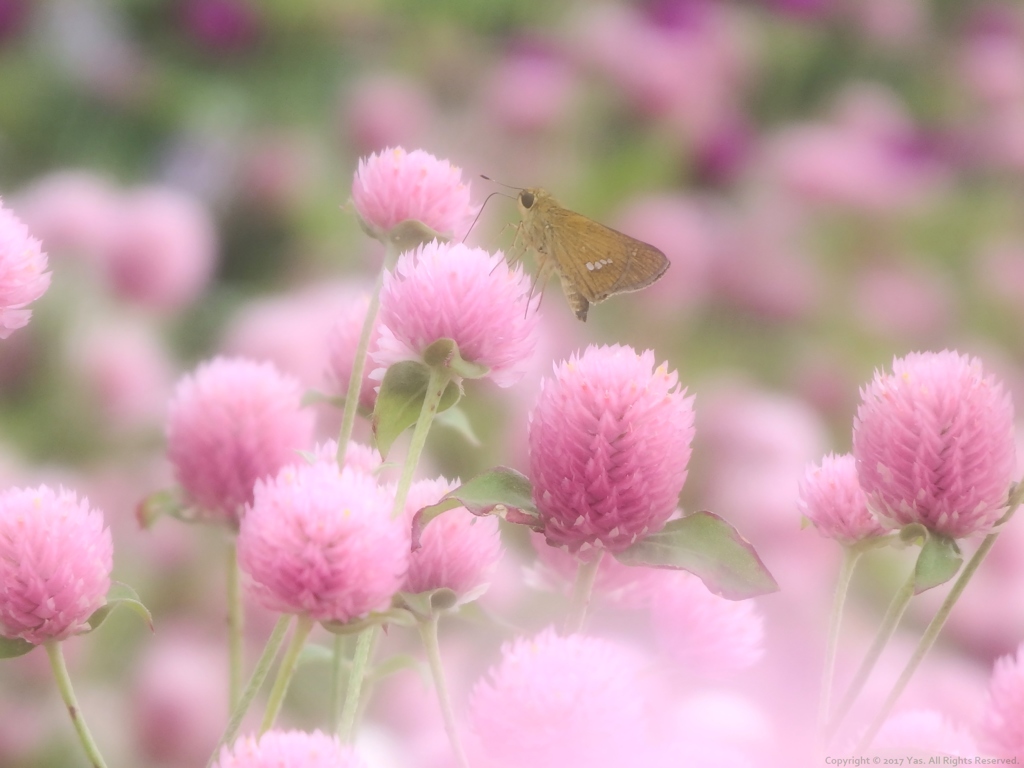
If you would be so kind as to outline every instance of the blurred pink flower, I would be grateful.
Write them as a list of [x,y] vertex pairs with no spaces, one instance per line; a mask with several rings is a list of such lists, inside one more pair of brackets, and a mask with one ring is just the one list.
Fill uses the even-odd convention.
[[976,9],[974,20],[964,37],[958,59],[960,78],[972,94],[987,108],[1005,108],[1021,102],[1024,96],[1024,27],[1007,6],[1001,9],[996,4],[979,4],[981,9]]
[[556,367],[554,378],[545,380],[529,423],[530,471],[534,499],[543,522],[547,543],[581,553],[593,548],[621,551],[646,534],[659,530],[676,510],[679,494],[686,479],[694,430],[693,398],[679,388],[677,375],[662,364],[655,369],[653,351],[638,353],[631,348],[617,345],[609,347],[588,347],[585,352]]
[[334,463],[320,462],[283,468],[274,478],[257,482],[252,503],[241,520],[237,546],[239,566],[248,577],[251,589],[263,606],[276,611],[306,614],[318,621],[347,622],[387,608],[393,595],[401,588],[408,567],[410,542],[407,525],[390,517],[392,494],[379,487],[375,479],[365,473],[347,468],[340,472]]
[[308,732],[271,730],[256,737],[251,736],[241,737],[230,746],[223,746],[211,768],[365,768],[365,764],[350,747],[341,743],[336,736],[330,736],[318,731]]
[[[373,447],[352,441],[346,446],[345,462],[344,466],[373,476],[381,469],[383,464],[379,452]],[[337,451],[337,440],[329,440],[319,444],[313,449],[313,454],[316,460],[327,463],[336,463]]]
[[810,466],[801,481],[797,506],[800,513],[810,520],[821,535],[847,545],[884,534],[885,530],[868,509],[867,499],[858,482],[856,461],[852,454],[827,454],[818,465]]
[[[412,553],[403,592],[418,593],[441,588],[451,589],[461,599],[476,599],[488,586],[503,552],[497,518],[493,516],[477,517],[461,506],[447,511],[426,526],[420,540],[421,547]],[[421,508],[437,503],[447,493],[460,485],[442,478],[417,481],[410,489],[406,504],[406,516],[407,522]]]
[[629,650],[603,639],[578,635],[561,637],[549,629],[532,638],[520,638],[502,646],[502,660],[475,686],[470,697],[468,719],[484,759],[478,762],[490,768],[563,768],[567,766],[590,766],[594,768],[646,764],[643,758],[647,719],[641,659]]
[[989,686],[988,697],[979,725],[979,739],[984,747],[992,754],[1003,757],[1024,756],[1024,643],[1017,650],[1015,655],[1006,655],[995,661]]
[[886,753],[894,753],[898,750],[912,750],[935,754],[955,756],[976,756],[978,751],[977,745],[967,729],[952,722],[939,711],[918,709],[900,712],[890,716],[882,726],[873,742],[873,748]]
[[923,43],[930,33],[929,25],[930,5],[924,0],[861,0],[848,6],[848,11],[854,15],[854,21],[860,27],[867,38],[892,50],[906,51]]
[[[346,397],[355,361],[355,355],[370,302],[370,296],[363,294],[347,301],[336,315],[328,340],[328,374],[332,393],[340,397]],[[369,376],[373,370],[372,362],[367,360],[359,396],[359,405],[367,411],[372,411],[376,401],[376,388],[378,383]],[[380,319],[379,314],[371,334],[367,353],[372,356],[378,349],[380,336]]]
[[377,239],[384,239],[393,228],[405,221],[418,221],[440,234],[460,240],[465,236],[478,209],[470,203],[470,186],[462,182],[462,170],[421,150],[407,152],[400,147],[386,149],[360,161],[353,182],[352,201],[365,228]]
[[563,120],[569,107],[574,84],[574,74],[569,64],[559,52],[545,46],[539,42],[521,41],[506,54],[483,85],[486,108],[499,124],[513,132],[533,132],[548,129]]
[[198,44],[212,51],[227,52],[246,48],[253,43],[258,35],[260,23],[258,4],[239,0],[185,0],[178,6],[183,26]]
[[230,358],[216,358],[199,367],[180,382],[170,405],[167,428],[168,456],[178,481],[191,501],[201,508],[201,512],[213,519],[236,525],[243,505],[252,501],[254,484],[259,479],[273,475],[283,466],[301,461],[298,451],[310,447],[313,423],[311,414],[300,407],[302,391],[297,381],[281,374],[270,364]]
[[71,491],[41,485],[36,488],[13,488],[0,493],[0,592],[0,635],[10,638],[20,638],[36,645],[89,631],[88,618],[106,602],[112,567],[112,542],[109,529],[104,526],[103,515]]
[[420,80],[395,74],[372,73],[364,76],[356,81],[338,109],[336,118],[340,134],[362,155],[378,152],[388,147],[420,144],[434,116],[434,109],[429,96]]
[[656,640],[660,648],[694,677],[715,679],[730,676],[754,665],[764,655],[764,620],[751,601],[731,601],[711,593],[696,576],[680,571],[660,573],[651,580],[650,614]]
[[127,191],[119,206],[116,223],[102,261],[107,277],[117,295],[141,305],[163,311],[176,311],[193,302],[206,287],[213,274],[217,256],[217,239],[210,212],[197,200],[172,188],[153,186]]
[[1000,382],[985,374],[980,361],[949,350],[937,353],[915,353],[893,361],[893,374],[877,372],[873,381],[861,390],[862,401],[854,421],[853,446],[860,482],[868,498],[868,504],[883,523],[895,528],[917,522],[937,533],[956,538],[987,532],[1003,512],[1016,461],[1012,401]]
[[463,359],[489,368],[488,378],[501,387],[508,387],[520,380],[529,366],[537,341],[538,317],[535,300],[530,301],[530,279],[520,268],[510,269],[500,251],[494,254],[460,244],[445,244],[434,241],[401,256],[393,271],[385,274],[379,313],[380,337],[373,359],[380,366],[386,367],[401,360],[420,360],[424,350],[436,341],[446,338],[454,339]]
[[47,270],[47,258],[39,241],[31,236],[24,224],[0,201],[0,339],[5,339],[14,331],[27,325],[31,316],[31,310],[24,308],[30,303],[40,298],[50,286],[50,274]]
[[894,265],[868,265],[856,276],[854,284],[845,288],[850,292],[855,316],[863,327],[890,339],[896,338],[925,340],[942,336],[955,317],[957,292],[942,273],[933,268],[917,264]]

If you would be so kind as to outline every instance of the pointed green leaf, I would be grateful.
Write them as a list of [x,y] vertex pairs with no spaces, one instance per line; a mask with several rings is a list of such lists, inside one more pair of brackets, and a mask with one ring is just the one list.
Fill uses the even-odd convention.
[[13,658],[24,655],[37,646],[27,641],[19,638],[8,638],[0,637],[0,659]]
[[161,490],[151,494],[141,501],[136,508],[136,517],[141,528],[148,529],[161,517],[168,516],[184,519],[188,517],[187,511],[189,508],[182,495],[179,488]]
[[153,630],[153,622],[151,614],[141,601],[133,589],[127,585],[120,582],[113,582],[108,592],[105,605],[96,610],[87,621],[93,631],[101,625],[114,609],[121,605],[128,607],[143,619],[151,631]]
[[732,600],[745,599],[777,591],[778,585],[761,561],[754,549],[734,528],[717,515],[704,510],[670,522],[661,530],[635,543],[625,550],[615,555],[616,559],[625,564],[686,570],[700,578],[711,592]]
[[443,413],[439,414],[435,422],[438,425],[451,430],[458,434],[469,444],[474,447],[480,447],[482,444],[467,416],[466,411],[457,406],[454,406]]
[[962,563],[962,556],[958,546],[952,538],[938,535],[932,532],[928,536],[919,554],[915,567],[915,594],[919,594],[947,582],[956,575]]
[[532,487],[527,477],[512,469],[499,466],[488,470],[472,478],[448,493],[438,503],[418,510],[413,521],[413,550],[418,549],[420,536],[424,527],[432,520],[444,512],[461,506],[478,516],[496,514],[512,523],[524,524],[538,531],[540,525],[532,498]]
[[400,592],[399,597],[406,607],[421,619],[428,619],[437,614],[442,613],[456,606],[459,598],[453,590],[446,588],[439,588],[420,593]]
[[448,337],[434,342],[423,351],[423,360],[429,367],[441,367],[448,368],[461,377],[472,379],[480,378],[486,375],[490,369],[486,366],[464,360],[461,356],[456,342]]
[[[381,384],[372,419],[373,429],[378,449],[382,457],[386,457],[395,440],[406,429],[417,422],[425,399],[430,378],[430,370],[424,363],[416,361],[401,361],[389,367]],[[461,389],[458,383],[453,381],[448,384],[438,406],[438,413],[454,406],[461,396]]]

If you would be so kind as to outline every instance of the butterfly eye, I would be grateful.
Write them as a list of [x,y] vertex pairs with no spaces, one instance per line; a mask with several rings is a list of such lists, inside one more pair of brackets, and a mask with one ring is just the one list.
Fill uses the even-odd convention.
[[529,209],[534,205],[535,197],[533,193],[528,191],[522,191],[519,196],[519,202],[525,209]]

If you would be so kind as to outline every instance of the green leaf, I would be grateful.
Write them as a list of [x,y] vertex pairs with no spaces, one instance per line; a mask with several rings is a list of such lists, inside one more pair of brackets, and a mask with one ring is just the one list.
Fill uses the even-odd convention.
[[133,589],[127,585],[119,582],[113,582],[107,595],[106,604],[93,613],[87,621],[93,631],[101,625],[114,609],[121,605],[128,607],[143,619],[151,631],[153,630],[153,622],[151,614],[141,601]]
[[461,356],[456,342],[448,337],[436,341],[425,349],[422,356],[424,362],[431,367],[437,367],[448,368],[461,377],[472,379],[480,378],[486,375],[490,369],[482,365],[464,360]]
[[[420,669],[424,666],[416,657],[409,654],[392,654],[380,663],[373,666],[367,675],[367,684],[375,683],[405,669]],[[426,679],[430,674],[425,669],[422,676]]]
[[499,466],[488,470],[472,478],[448,493],[436,504],[420,509],[413,518],[412,545],[414,552],[419,546],[419,539],[423,529],[432,520],[450,509],[464,507],[476,516],[495,514],[515,524],[523,524],[540,531],[541,527],[532,498],[532,487],[527,477],[512,469]]
[[0,637],[0,659],[13,658],[24,655],[37,646],[27,641],[19,638],[8,638]]
[[625,550],[615,555],[616,559],[625,564],[685,570],[699,577],[712,592],[730,600],[745,599],[777,591],[778,585],[761,561],[754,549],[732,526],[713,513],[702,511],[669,522],[662,530],[635,543]]
[[962,556],[958,546],[952,538],[941,536],[931,532],[927,537],[919,555],[915,566],[914,587],[915,595],[923,592],[945,583],[954,577],[962,565]]
[[473,427],[465,411],[457,405],[438,415],[435,424],[453,431],[458,434],[469,444],[474,447],[480,447],[482,444]]
[[417,220],[407,220],[398,224],[386,233],[386,240],[393,244],[399,253],[410,250],[435,240],[446,243],[450,238],[445,235],[434,230],[425,224]]
[[372,613],[365,618],[346,623],[331,621],[320,622],[324,629],[333,634],[344,635],[357,634],[373,626],[397,625],[402,626],[415,626],[417,619],[411,612],[403,608],[391,608],[386,611]]
[[420,593],[400,592],[399,597],[406,607],[421,619],[427,619],[454,608],[458,603],[458,596],[453,590],[446,588],[439,588]]
[[[385,459],[396,438],[406,429],[417,422],[426,396],[430,375],[429,366],[417,361],[401,361],[389,367],[381,384],[372,418],[373,429],[379,453]],[[461,396],[461,386],[453,380],[447,385],[438,407],[438,413],[446,410],[456,404]]]
[[169,516],[185,520],[188,516],[188,506],[178,488],[161,490],[151,494],[141,501],[136,508],[136,517],[141,528],[148,529],[153,526],[158,519],[165,516]]

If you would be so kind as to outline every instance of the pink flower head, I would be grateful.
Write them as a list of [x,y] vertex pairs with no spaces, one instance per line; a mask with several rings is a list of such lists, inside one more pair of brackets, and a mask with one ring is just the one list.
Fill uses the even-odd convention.
[[577,551],[599,546],[614,552],[623,550],[639,538],[660,529],[676,510],[678,497],[686,478],[694,429],[693,399],[679,389],[676,372],[669,372],[665,363],[655,369],[653,351],[638,353],[630,347],[592,347],[556,367],[554,380],[544,380],[538,402],[530,416],[529,434],[530,464],[534,500],[545,526],[545,536],[549,544]]
[[243,505],[252,501],[254,484],[259,479],[275,474],[282,466],[302,460],[298,452],[311,442],[313,423],[311,414],[300,406],[302,391],[294,379],[281,375],[272,364],[218,357],[204,364],[180,382],[170,405],[167,430],[168,454],[178,482],[192,501],[211,517],[235,523]]
[[257,482],[253,501],[242,519],[238,539],[238,557],[241,570],[249,576],[252,589],[262,604],[273,611],[304,613],[317,620],[346,622],[386,608],[392,596],[401,588],[407,570],[410,544],[407,526],[390,518],[391,495],[378,486],[372,476],[346,468],[340,472],[334,463],[320,462],[283,468],[274,479]]
[[116,223],[119,193],[112,181],[94,172],[86,170],[65,170],[49,174],[34,181],[19,197],[17,208],[30,228],[46,245],[51,254],[63,256],[68,252],[89,263],[94,263],[102,249],[106,247]]
[[386,149],[360,161],[353,182],[352,201],[365,228],[377,239],[384,239],[389,232],[404,221],[418,221],[440,234],[460,240],[465,236],[478,209],[470,204],[470,186],[462,182],[462,170],[419,149],[409,152],[400,147]]
[[393,272],[385,275],[379,315],[380,339],[373,359],[384,368],[401,360],[420,360],[424,350],[439,339],[449,338],[456,341],[462,359],[490,368],[488,378],[501,387],[511,386],[524,375],[535,348],[538,316],[530,305],[530,279],[518,268],[510,270],[501,251],[493,253],[459,244],[445,244],[434,241],[401,256]]
[[[346,447],[344,467],[370,475],[375,475],[382,466],[382,462],[379,452],[374,447],[350,441]],[[313,452],[316,461],[328,463],[336,463],[337,453],[337,440],[329,440],[316,446]]]
[[940,712],[933,710],[907,710],[890,716],[882,726],[874,740],[874,748],[887,754],[896,754],[897,750],[920,751],[933,754],[965,756],[977,754],[977,745],[967,729],[951,721]]
[[730,675],[753,666],[764,654],[764,623],[761,615],[750,601],[731,601],[711,593],[697,577],[685,572],[661,572],[654,585],[650,601],[651,617],[658,645],[672,658],[683,665],[691,675],[708,678],[716,678]]
[[885,530],[868,508],[866,497],[858,481],[856,461],[852,454],[833,455],[829,454],[823,458],[820,464],[809,467],[799,485],[798,510],[813,523],[821,535],[847,545],[883,534]]
[[475,686],[470,698],[468,717],[489,768],[562,768],[566,766],[605,767],[645,764],[637,758],[640,745],[645,742],[645,717],[641,662],[630,650],[603,639],[578,635],[562,637],[549,629],[533,638],[520,638],[503,646],[501,662]]
[[[418,593],[440,588],[449,588],[461,598],[478,596],[487,587],[502,554],[501,542],[497,518],[492,516],[478,517],[461,507],[448,511],[429,523],[423,531],[420,541],[421,547],[412,554],[404,591]],[[411,518],[419,509],[436,503],[448,492],[457,487],[459,483],[440,478],[416,482],[410,489],[406,506],[407,518]]]
[[982,717],[979,736],[982,743],[992,754],[1000,756],[1024,755],[1024,643],[1017,650],[1016,655],[1009,655],[999,658],[995,663],[989,687],[988,698]]
[[862,401],[854,422],[853,447],[859,479],[872,511],[890,528],[919,523],[940,534],[956,538],[987,532],[1003,512],[1016,459],[1013,426],[1013,402],[996,378],[985,375],[980,361],[949,350],[937,353],[914,353],[893,362],[893,374],[876,372],[875,379],[861,391]]
[[[346,396],[355,361],[355,356],[370,301],[369,296],[365,294],[348,302],[334,323],[330,332],[328,354],[329,377],[335,391],[342,396]],[[359,395],[361,407],[369,411],[373,410],[376,400],[376,383],[369,375],[372,371],[372,366],[366,365]],[[371,333],[368,350],[371,354],[378,348],[380,333],[379,317]]]
[[14,331],[28,324],[32,312],[24,307],[40,298],[49,288],[50,274],[47,270],[47,258],[41,247],[41,243],[30,235],[24,224],[0,201],[0,339],[7,338]]
[[112,567],[112,542],[109,530],[104,526],[102,513],[66,489],[55,491],[45,485],[37,488],[14,488],[0,493],[0,635],[39,644],[88,631],[88,618],[105,603]]
[[231,747],[224,746],[212,768],[364,768],[365,764],[354,752],[351,747],[344,745],[334,736],[329,736],[319,731],[308,732],[271,730],[257,737],[249,736],[238,739]]

